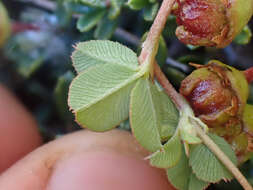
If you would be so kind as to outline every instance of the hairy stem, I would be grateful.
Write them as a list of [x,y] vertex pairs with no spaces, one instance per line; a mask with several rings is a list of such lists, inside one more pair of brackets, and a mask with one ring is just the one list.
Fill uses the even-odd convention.
[[144,43],[143,42],[143,47],[141,53],[139,57],[140,64],[145,63],[143,62],[148,61],[150,64],[151,62],[151,67],[153,66],[156,54],[158,49],[160,36],[163,30],[166,23],[168,17],[170,13],[175,2],[175,0],[163,0],[162,4],[155,19],[153,24],[152,25],[147,37]]
[[202,129],[200,126],[196,125],[196,130],[198,135],[203,142],[217,157],[226,167],[234,176],[237,180],[242,186],[245,190],[252,190],[252,186],[249,184],[247,180],[242,174],[239,170],[227,156],[212,140]]
[[161,70],[159,66],[157,64],[155,60],[155,57],[157,53],[158,49],[160,36],[163,30],[169,15],[175,2],[175,0],[163,0],[162,4],[153,23],[146,39],[143,45],[141,53],[139,57],[139,63],[142,64],[147,61],[151,66],[150,65],[151,70],[150,72],[152,78],[154,74],[155,75],[158,81],[162,85],[166,92],[175,104],[179,110],[183,110],[182,109],[187,102],[184,99],[173,87]]
[[166,93],[173,101],[178,109],[178,110],[182,110],[185,105],[188,104],[182,95],[177,92],[161,70],[158,64],[156,63],[155,62],[154,69],[154,73],[157,80],[161,85],[164,89]]
[[253,83],[253,67],[250,68],[244,71],[244,74],[248,82],[249,83]]

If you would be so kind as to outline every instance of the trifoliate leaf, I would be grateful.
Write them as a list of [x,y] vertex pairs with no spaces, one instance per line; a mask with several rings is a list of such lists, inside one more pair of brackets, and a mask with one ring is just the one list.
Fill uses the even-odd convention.
[[139,10],[143,8],[144,8],[144,7],[149,5],[149,0],[128,0],[128,2],[127,3],[130,8],[134,10]]
[[[207,182],[210,182],[215,183],[223,179],[225,180],[229,180],[233,178],[232,174],[228,171],[225,167],[211,151],[203,144],[200,144],[193,148],[193,149],[190,154],[190,157],[189,162],[191,166],[193,171],[196,175],[197,178]],[[229,144],[222,138],[218,136],[213,134],[209,134],[210,137],[220,148],[231,160],[236,166],[237,160],[236,156]]]
[[118,22],[118,20],[116,19],[112,20],[108,18],[108,15],[106,15],[98,24],[98,25],[94,33],[94,38],[102,40],[109,39],[111,38],[113,34],[116,29]]
[[168,179],[170,182],[176,189],[181,190],[188,190],[188,186],[189,180],[191,173],[191,169],[189,166],[188,159],[185,154],[186,153],[182,153],[181,157],[179,161],[174,167],[167,169],[167,175]]
[[194,173],[192,173],[190,177],[188,186],[188,190],[202,190],[207,188],[209,184],[208,182],[203,182],[205,181],[200,180],[196,177]]
[[102,65],[98,65],[86,70],[78,75],[73,81],[70,88],[69,95],[69,105],[71,109],[75,112],[77,122],[81,125],[95,131],[105,131],[110,129],[114,127],[124,120],[128,117],[129,109],[129,103],[130,93],[137,79],[143,75],[127,67],[117,64],[104,64]]
[[182,146],[180,137],[178,133],[174,133],[176,134],[163,146],[162,150],[158,150],[160,151],[156,153],[151,157],[150,161],[151,165],[152,165],[159,168],[168,168],[172,167],[176,165],[180,159],[182,151]]
[[78,0],[78,2],[82,3],[89,6],[98,7],[102,8],[106,7],[106,1],[104,0]]
[[144,19],[147,21],[153,21],[158,11],[159,5],[159,3],[154,3],[156,4],[150,4],[144,8],[143,12],[144,16]]
[[131,68],[136,69],[138,68],[138,59],[136,54],[130,49],[116,42],[109,41],[105,40],[104,41],[100,41],[92,40],[94,41],[82,42],[77,44],[76,49],[72,55],[73,64],[77,72],[79,73],[90,67],[95,65],[108,63],[117,64],[123,65]]
[[86,32],[93,28],[101,19],[105,14],[106,13],[105,10],[101,9],[97,9],[99,10],[94,10],[87,13],[83,15],[78,19],[77,24],[77,29],[81,32]]
[[141,77],[137,83],[133,90],[132,89],[130,104],[130,121],[132,130],[134,135],[140,144],[149,151],[154,152],[162,148],[159,131],[158,127],[159,123],[158,113],[157,109],[158,109],[154,99],[157,98],[157,95],[159,92],[154,84],[151,84],[149,80]]

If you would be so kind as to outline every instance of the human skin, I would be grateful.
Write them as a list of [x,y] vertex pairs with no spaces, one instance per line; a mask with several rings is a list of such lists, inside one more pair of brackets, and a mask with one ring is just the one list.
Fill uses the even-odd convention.
[[[71,134],[67,135],[40,147],[20,160],[7,170],[0,175],[0,189],[17,190],[74,190],[97,190],[113,190],[120,189],[125,190],[129,189],[134,190],[140,189],[151,190],[159,189],[160,190],[169,190],[173,189],[168,182],[164,170],[153,168],[144,159],[149,153],[140,147],[132,135],[128,132],[117,130],[104,133],[97,133],[86,130],[82,130]],[[1,87],[0,96],[0,100],[5,99],[2,103],[6,107],[0,106],[0,113],[5,111],[14,115],[13,126],[19,126],[4,134],[9,141],[2,146],[2,138],[0,138],[0,146],[1,150],[9,149],[10,155],[14,154],[17,151],[23,150],[23,145],[15,149],[11,148],[16,142],[9,139],[21,138],[21,136],[32,133],[28,131],[23,131],[27,125],[21,125],[21,121],[30,121],[30,116],[26,111],[22,112],[16,111],[21,108],[25,110],[6,90]],[[31,144],[41,142],[40,137],[35,135],[25,136],[25,141]],[[6,121],[6,116],[0,118],[0,126],[9,125]],[[5,153],[5,157],[0,157],[0,162],[4,163],[9,159],[9,155]],[[0,134],[2,134],[3,128],[0,128]],[[19,130],[19,133],[15,134],[15,130]],[[16,108],[17,103],[20,107]]]
[[42,141],[38,131],[38,128],[36,123],[32,116],[24,107],[15,97],[14,95],[9,92],[6,88],[0,85],[0,151],[1,149],[0,158],[0,173],[9,167],[17,160],[21,158],[36,148],[41,145]]

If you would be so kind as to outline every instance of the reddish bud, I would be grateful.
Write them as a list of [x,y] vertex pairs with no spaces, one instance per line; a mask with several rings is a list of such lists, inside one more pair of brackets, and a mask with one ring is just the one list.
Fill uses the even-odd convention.
[[[217,133],[222,136],[230,137],[231,135],[240,134],[242,130],[241,121],[242,114],[247,100],[249,91],[248,84],[244,75],[242,72],[221,63],[217,61],[210,61],[208,65],[201,66],[185,79],[181,84],[180,93],[188,100],[194,111],[196,116],[197,116],[211,128]],[[229,131],[223,130],[229,127]]]
[[184,80],[181,82],[180,93],[187,99],[195,113],[204,123],[208,125],[210,132],[213,132],[222,137],[223,137],[231,144],[237,155],[239,162],[243,162],[249,158],[250,153],[253,149],[253,122],[252,118],[253,114],[253,106],[246,105],[248,97],[249,91],[248,83],[243,72],[237,70],[220,62],[214,60],[205,65],[198,65],[192,64],[198,68]]
[[175,10],[175,14],[177,17],[177,22],[179,26],[176,31],[176,35],[183,43],[188,44],[206,46],[211,46],[224,47],[230,43],[242,29],[246,25],[253,13],[253,0],[236,0],[232,1],[222,0],[177,0],[177,5]]

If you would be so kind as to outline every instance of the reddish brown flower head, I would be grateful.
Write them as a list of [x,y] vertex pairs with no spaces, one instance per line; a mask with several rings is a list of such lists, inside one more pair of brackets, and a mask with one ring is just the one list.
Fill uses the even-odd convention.
[[208,65],[201,66],[185,79],[181,84],[180,92],[188,101],[192,107],[196,115],[211,128],[217,129],[216,131],[221,134],[223,128],[230,127],[230,132],[234,134],[241,131],[240,127],[242,114],[247,100],[248,94],[248,84],[245,77],[243,73],[231,67],[225,65],[217,61],[210,61]]
[[177,17],[177,24],[179,25],[176,31],[176,35],[183,43],[187,44],[208,46],[212,46],[223,47],[229,44],[233,39],[242,29],[244,25],[246,25],[253,13],[253,0],[236,0],[232,1],[222,0],[177,0],[176,8],[174,12]]
[[[196,38],[210,38],[210,42],[211,41],[213,37],[212,36],[214,35],[219,36],[227,22],[226,19],[225,12],[225,8],[221,2],[220,4],[220,0],[205,0],[207,1],[199,0],[187,0],[183,1],[177,0],[179,7],[177,11],[176,12],[177,18],[177,22],[179,26],[183,26],[185,30],[191,33],[193,37],[196,36]],[[178,36],[180,37],[184,38],[184,36]],[[194,39],[192,39],[193,41],[194,43]],[[186,41],[188,38],[185,39]]]
[[249,145],[252,145],[253,143],[248,143],[248,139],[253,139],[253,128],[252,121],[252,115],[253,107],[246,106],[249,91],[248,87],[248,83],[243,72],[237,70],[220,62],[214,60],[205,65],[198,65],[192,64],[198,68],[181,82],[180,92],[188,101],[194,111],[195,115],[199,117],[204,123],[208,125],[210,132],[216,133],[218,135],[223,137],[231,144],[237,155],[239,161],[242,162],[248,159],[248,153],[253,150],[249,150]]

